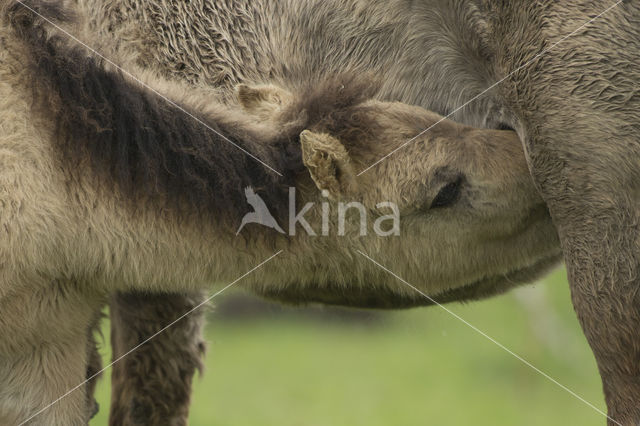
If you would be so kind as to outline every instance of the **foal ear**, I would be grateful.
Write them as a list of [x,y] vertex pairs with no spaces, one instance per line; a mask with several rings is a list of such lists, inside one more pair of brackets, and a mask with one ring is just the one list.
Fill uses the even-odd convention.
[[347,194],[356,189],[356,178],[350,158],[345,148],[338,140],[327,134],[314,133],[305,129],[300,135],[303,162],[309,171],[312,178],[318,188],[323,191],[328,191],[330,198],[335,199]]
[[236,92],[239,103],[247,113],[254,115],[263,120],[272,119],[286,106],[292,101],[292,94],[286,90],[272,85],[249,86],[244,84],[241,84],[236,87]]

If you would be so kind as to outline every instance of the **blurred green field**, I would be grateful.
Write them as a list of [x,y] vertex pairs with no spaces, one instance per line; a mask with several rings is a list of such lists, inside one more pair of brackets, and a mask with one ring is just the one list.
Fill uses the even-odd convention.
[[[216,311],[211,315],[206,334],[209,346],[204,376],[196,378],[190,425],[195,426],[333,426],[492,425],[605,425],[603,416],[440,308],[435,307],[383,314],[381,319],[351,322],[311,320],[291,314],[265,315],[248,320],[216,319]],[[467,305],[447,305],[451,310],[602,410],[604,403],[595,363],[572,310],[564,270],[558,270],[541,283],[497,298]],[[98,397],[102,410],[90,425],[107,425],[109,390],[107,373],[99,385]]]

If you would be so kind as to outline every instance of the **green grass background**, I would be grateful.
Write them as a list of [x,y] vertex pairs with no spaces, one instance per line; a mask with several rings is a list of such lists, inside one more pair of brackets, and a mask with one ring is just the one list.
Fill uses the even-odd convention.
[[[318,320],[292,314],[265,315],[245,320],[218,319],[215,311],[211,314],[206,331],[208,346],[205,375],[196,378],[190,421],[191,426],[268,426],[509,425],[605,425],[603,416],[440,308],[433,307],[382,314],[381,319],[351,322]],[[572,310],[564,269],[560,269],[538,284],[489,300],[466,305],[456,304],[447,307],[600,409],[605,409],[595,362]],[[91,426],[107,425],[109,397],[109,374],[105,374],[96,393],[102,408]],[[105,364],[109,358],[107,338],[104,350]]]

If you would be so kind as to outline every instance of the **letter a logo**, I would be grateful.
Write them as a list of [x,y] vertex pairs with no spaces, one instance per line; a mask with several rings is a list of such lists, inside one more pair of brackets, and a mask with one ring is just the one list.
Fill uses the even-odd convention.
[[254,211],[246,214],[243,218],[240,226],[237,231],[236,236],[240,233],[244,226],[250,223],[256,223],[276,230],[280,233],[285,233],[283,229],[279,226],[277,222],[270,212],[265,203],[259,195],[258,196],[250,186],[245,189],[245,195],[248,203],[253,207]]

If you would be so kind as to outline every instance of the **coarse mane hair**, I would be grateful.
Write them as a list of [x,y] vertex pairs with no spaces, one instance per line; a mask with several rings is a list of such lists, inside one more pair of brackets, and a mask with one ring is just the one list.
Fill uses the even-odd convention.
[[[258,119],[230,106],[222,107],[218,116],[202,113],[188,105],[170,103],[156,92],[126,76],[52,28],[48,21],[70,23],[77,18],[57,1],[31,1],[12,4],[8,11],[9,20],[17,35],[26,44],[28,64],[27,71],[33,75],[34,110],[55,122],[54,144],[65,168],[73,171],[84,163],[88,164],[99,185],[118,188],[134,205],[145,199],[158,199],[177,207],[214,215],[246,211],[244,188],[252,186],[280,217],[278,206],[285,209],[287,188],[295,185],[295,176],[304,170],[300,156],[299,133],[306,128],[322,127],[332,132],[346,133],[351,125],[361,130],[371,123],[355,123],[351,108],[374,96],[378,87],[371,79],[348,74],[337,76],[302,90],[285,114],[277,132],[264,134],[257,125]],[[251,153],[281,174],[275,173],[242,151]],[[214,132],[198,121],[206,123]]]
[[[9,10],[10,21],[17,34],[26,44],[28,64],[25,70],[32,74],[34,102],[34,111],[55,122],[53,142],[65,168],[72,171],[82,164],[88,164],[97,183],[108,188],[115,187],[136,205],[140,200],[149,199],[163,200],[171,205],[213,214],[246,209],[243,191],[245,187],[252,186],[274,205],[278,205],[292,181],[293,171],[300,169],[300,161],[287,146],[289,142],[286,137],[276,138],[272,135],[263,135],[250,125],[249,117],[230,107],[220,112],[220,117],[205,115],[186,104],[169,102],[156,92],[127,77],[119,70],[110,68],[103,59],[90,54],[84,47],[71,43],[66,35],[58,34],[41,15],[48,20],[67,23],[75,18],[56,2],[31,2],[24,4],[15,3]],[[239,146],[279,172],[280,176],[242,151]],[[198,121],[206,123],[213,131]]]

